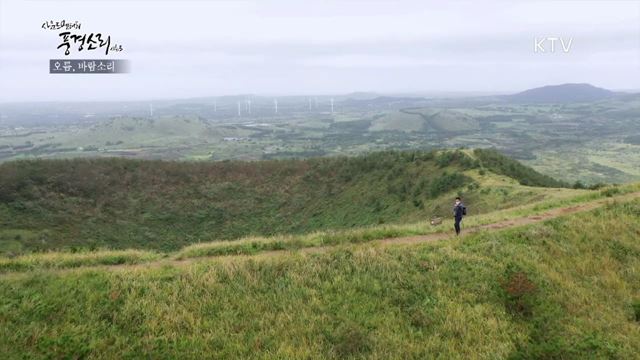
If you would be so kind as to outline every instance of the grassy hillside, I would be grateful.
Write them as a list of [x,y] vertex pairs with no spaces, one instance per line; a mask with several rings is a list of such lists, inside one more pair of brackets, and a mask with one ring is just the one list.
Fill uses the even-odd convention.
[[[513,179],[493,174],[494,164],[510,161],[497,154],[492,155],[492,162],[480,161],[461,151],[427,152],[381,152],[363,156],[247,162],[233,161],[193,163],[115,159],[36,160],[0,163],[0,253],[15,254],[38,250],[59,249],[102,248],[122,249],[127,248],[173,250],[196,242],[285,233],[300,233],[328,229],[342,229],[369,225],[415,221],[436,215],[449,217],[452,196],[462,194],[475,214],[547,198],[553,193],[537,188],[519,186]],[[530,185],[555,185],[559,183],[537,181],[549,179],[518,164],[518,173],[502,172]]]
[[495,173],[504,175],[513,178],[523,185],[546,187],[566,187],[569,185],[565,182],[559,181],[549,176],[539,173],[533,169],[524,165],[517,161],[504,156],[497,151],[492,149],[475,149],[473,152],[474,156],[478,159],[481,165],[486,168]]
[[[89,266],[135,265],[146,264],[162,265],[169,262],[217,256],[238,255],[253,255],[285,250],[295,250],[316,251],[328,246],[371,243],[388,239],[424,238],[441,239],[449,237],[453,226],[453,218],[445,218],[440,225],[432,225],[429,219],[399,224],[387,224],[340,230],[330,229],[303,234],[289,234],[269,236],[251,236],[228,241],[215,240],[193,244],[174,251],[166,251],[131,249],[120,250],[100,249],[95,250],[81,249],[74,251],[56,251],[38,252],[13,256],[0,256],[0,274],[25,271],[58,270]],[[625,201],[640,197],[640,183],[621,186],[612,186],[596,191],[553,189],[546,189],[550,193],[546,200],[516,205],[512,207],[483,214],[468,216],[464,221],[465,234],[484,227],[495,228],[521,226],[529,219],[537,220],[547,219],[577,211],[583,211],[594,208],[611,201]]]
[[267,359],[277,358],[470,359],[635,359],[640,351],[640,200],[608,205],[586,213],[558,218],[537,225],[471,235],[461,239],[418,245],[340,247],[316,254],[290,253],[252,257],[227,257],[171,266],[113,269],[82,269],[60,272],[35,272],[8,274],[0,277],[0,350],[6,358],[244,358]]
[[372,125],[369,127],[369,131],[404,131],[408,132],[424,130],[425,124],[423,117],[418,114],[413,114],[399,111],[395,111],[384,114],[372,121]]
[[435,132],[454,133],[479,130],[479,125],[478,121],[464,112],[450,109],[426,108],[420,108],[416,109],[404,109],[400,111],[408,115],[419,116],[425,121],[424,128],[430,132],[435,131]]

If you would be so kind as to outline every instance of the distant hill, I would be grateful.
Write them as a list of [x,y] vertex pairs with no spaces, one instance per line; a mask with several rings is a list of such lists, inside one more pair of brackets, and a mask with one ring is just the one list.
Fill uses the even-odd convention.
[[380,97],[380,95],[374,92],[373,92],[357,91],[359,92],[354,92],[342,95],[339,95],[335,97],[336,99],[345,100],[349,99],[358,100],[368,100]]
[[589,84],[584,83],[582,84],[566,84],[546,86],[527,90],[516,94],[503,96],[507,101],[519,103],[557,103],[580,102],[587,102],[599,100],[614,96],[616,93],[606,89],[593,86]]
[[399,97],[383,96],[379,96],[374,98],[353,98],[351,97],[341,102],[341,106],[368,107],[392,107],[414,106],[421,103],[425,102],[425,98],[413,97]]

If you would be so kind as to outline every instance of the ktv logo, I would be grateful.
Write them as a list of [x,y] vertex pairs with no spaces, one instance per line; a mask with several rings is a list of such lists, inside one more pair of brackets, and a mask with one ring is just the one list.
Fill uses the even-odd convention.
[[569,53],[571,49],[573,38],[571,37],[568,38],[549,36],[548,37],[534,38],[534,53],[554,53],[562,51],[564,53]]

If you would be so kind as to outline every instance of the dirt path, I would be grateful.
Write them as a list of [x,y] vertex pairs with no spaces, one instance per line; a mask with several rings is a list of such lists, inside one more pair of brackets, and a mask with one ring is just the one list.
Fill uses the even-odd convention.
[[[463,225],[462,234],[475,233],[484,230],[496,230],[527,225],[558,217],[564,215],[592,210],[617,199],[612,197],[612,198],[601,199],[585,203],[572,206],[551,209],[541,214],[527,216],[518,218],[510,219],[488,224],[470,227],[465,229]],[[452,233],[435,233],[433,234],[395,238],[382,239],[376,241],[385,244],[404,244],[418,242],[424,242],[448,239],[452,237]],[[640,192],[625,194],[624,197],[629,199],[633,198],[640,197]]]
[[[144,263],[136,264],[102,265],[85,266],[65,269],[46,269],[45,272],[60,273],[82,270],[131,270],[157,268],[166,266],[179,267],[208,262],[214,259],[219,262],[237,261],[243,259],[250,259],[269,258],[286,255],[292,252],[305,253],[321,253],[342,245],[333,245],[331,246],[308,247],[299,249],[266,251],[257,254],[239,255],[228,255],[192,258],[180,260],[170,258]],[[540,214],[526,216],[468,228],[463,228],[463,235],[474,233],[484,230],[497,230],[527,225],[535,223],[565,215],[592,210],[614,201],[635,199],[640,197],[640,191],[616,196],[595,200],[572,206],[550,209]],[[422,243],[450,239],[454,237],[452,228],[451,232],[428,234],[424,235],[381,239],[368,241],[354,246],[364,246],[379,245],[383,246]],[[0,276],[18,276],[28,272],[20,272],[0,274]],[[355,244],[343,244],[353,246]]]

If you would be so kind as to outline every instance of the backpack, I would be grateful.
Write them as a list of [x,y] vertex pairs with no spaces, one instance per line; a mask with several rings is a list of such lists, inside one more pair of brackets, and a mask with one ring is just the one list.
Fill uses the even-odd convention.
[[463,206],[462,209],[462,215],[464,216],[468,215],[467,214],[466,206]]

